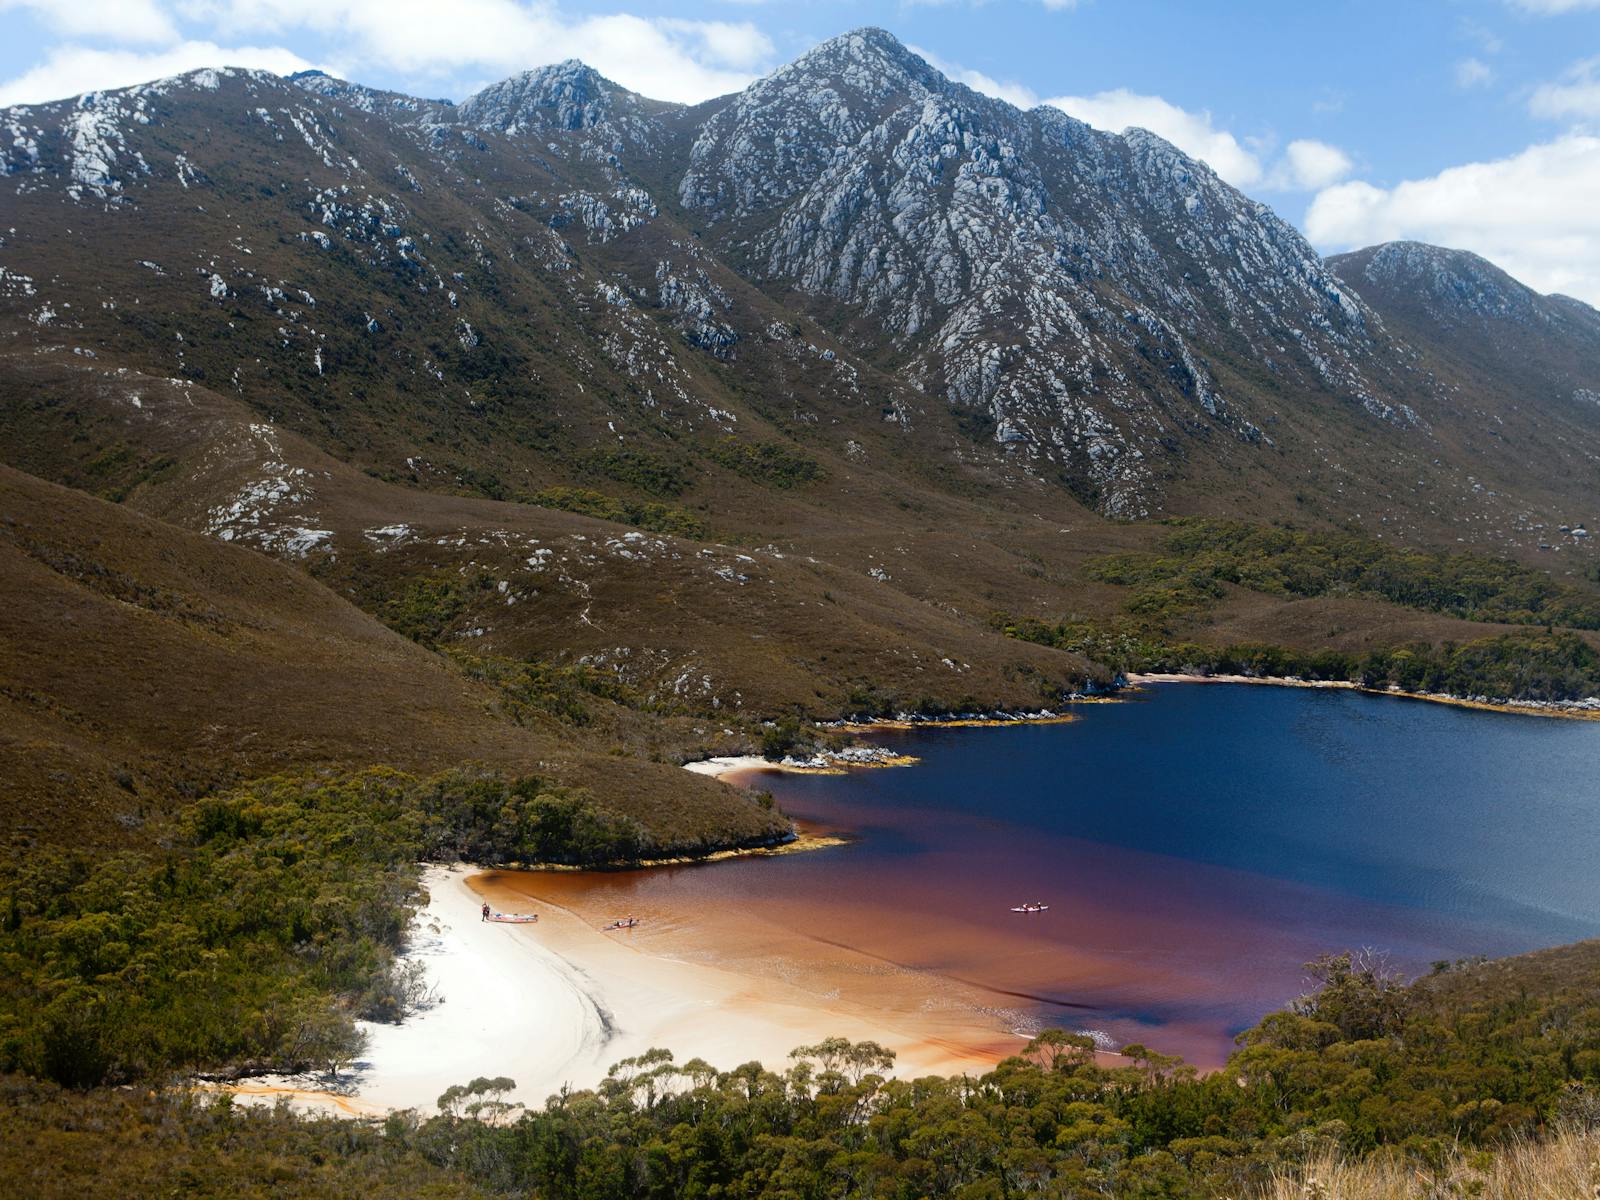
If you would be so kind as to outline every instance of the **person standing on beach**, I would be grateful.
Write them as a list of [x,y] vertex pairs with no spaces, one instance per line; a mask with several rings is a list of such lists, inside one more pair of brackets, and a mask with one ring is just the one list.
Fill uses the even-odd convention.
[[487,902],[484,902],[481,909],[481,920],[486,921],[489,919],[491,911],[490,906]]

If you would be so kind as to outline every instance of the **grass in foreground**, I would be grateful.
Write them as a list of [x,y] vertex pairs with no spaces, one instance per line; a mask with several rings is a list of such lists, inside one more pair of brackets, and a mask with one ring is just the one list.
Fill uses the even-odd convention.
[[1323,1157],[1277,1174],[1265,1191],[1262,1200],[1456,1200],[1465,1196],[1485,1200],[1592,1200],[1600,1195],[1600,1131],[1568,1126],[1541,1140],[1517,1139],[1495,1153],[1459,1151],[1438,1164],[1424,1164],[1398,1156],[1375,1155],[1362,1159]]

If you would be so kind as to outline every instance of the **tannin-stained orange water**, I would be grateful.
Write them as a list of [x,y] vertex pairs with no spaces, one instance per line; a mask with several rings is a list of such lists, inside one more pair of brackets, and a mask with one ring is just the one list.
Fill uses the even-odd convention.
[[[636,914],[641,948],[791,983],[826,1002],[840,1002],[1025,1032],[1050,1024],[1097,1032],[1109,1043],[1141,1042],[1207,1067],[1221,1064],[1239,1031],[1306,988],[1305,963],[1319,954],[1370,946],[1415,971],[1438,959],[1513,952],[1600,933],[1600,895],[1592,865],[1600,859],[1600,726],[1444,708],[1347,693],[1169,685],[1140,702],[1089,707],[1070,725],[892,734],[892,745],[921,757],[920,766],[831,777],[762,774],[745,782],[772,790],[789,813],[850,836],[849,844],[813,853],[616,873],[549,873],[500,881],[596,920]],[[1034,899],[1050,906],[1039,914],[1012,913],[1012,907]]]

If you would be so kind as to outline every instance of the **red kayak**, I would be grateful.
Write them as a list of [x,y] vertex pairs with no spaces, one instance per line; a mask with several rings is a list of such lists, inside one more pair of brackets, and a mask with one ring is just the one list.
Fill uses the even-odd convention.
[[539,919],[538,914],[520,914],[492,913],[487,917],[487,921],[502,923],[536,923]]

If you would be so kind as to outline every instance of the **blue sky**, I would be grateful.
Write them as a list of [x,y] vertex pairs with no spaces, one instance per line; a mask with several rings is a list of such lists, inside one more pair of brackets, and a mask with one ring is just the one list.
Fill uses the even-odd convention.
[[895,3],[630,0],[449,0],[0,0],[0,103],[32,102],[129,83],[203,65],[250,65],[285,71],[315,64],[358,81],[454,99],[515,70],[580,56],[623,84],[657,97],[693,102],[734,89],[828,37],[865,23],[884,26],[954,77],[1022,104],[1052,102],[1106,129],[1143,124],[1211,163],[1226,179],[1270,204],[1327,252],[1403,236],[1477,250],[1541,290],[1561,290],[1600,303],[1600,0],[1327,0],[1320,4],[1240,0],[901,0]]

